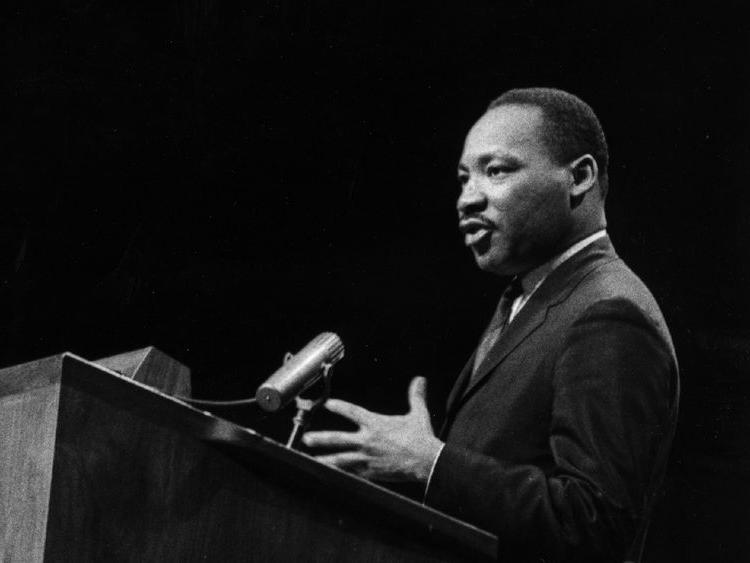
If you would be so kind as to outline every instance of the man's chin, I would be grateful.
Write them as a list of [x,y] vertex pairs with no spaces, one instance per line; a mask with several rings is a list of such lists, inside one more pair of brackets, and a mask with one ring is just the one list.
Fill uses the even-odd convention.
[[507,266],[497,257],[490,254],[482,254],[475,252],[474,255],[475,261],[479,269],[486,272],[501,276],[509,275],[505,273]]
[[523,271],[523,267],[510,261],[506,255],[499,255],[496,253],[480,253],[475,251],[474,254],[475,261],[479,269],[485,272],[504,277],[512,277]]

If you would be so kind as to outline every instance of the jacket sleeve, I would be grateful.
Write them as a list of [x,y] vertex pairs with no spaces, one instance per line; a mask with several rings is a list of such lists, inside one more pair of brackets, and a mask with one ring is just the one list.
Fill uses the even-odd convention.
[[661,449],[669,446],[676,407],[676,365],[669,342],[638,307],[623,299],[603,301],[592,306],[568,328],[563,345],[552,359],[553,402],[549,428],[549,445],[553,461],[552,468],[515,463],[482,454],[448,443],[437,460],[426,496],[426,503],[498,534],[501,555],[524,556],[530,560],[622,561],[648,506]]

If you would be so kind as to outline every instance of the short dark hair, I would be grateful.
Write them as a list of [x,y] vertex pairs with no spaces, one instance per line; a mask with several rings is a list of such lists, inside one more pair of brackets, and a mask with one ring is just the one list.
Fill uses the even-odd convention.
[[567,163],[584,154],[591,154],[598,164],[598,179],[602,197],[606,197],[608,186],[608,171],[609,155],[607,142],[600,122],[591,107],[578,97],[560,89],[535,87],[508,90],[490,103],[488,110],[507,105],[529,105],[539,107],[542,111],[544,120],[543,137],[549,151],[560,164]]

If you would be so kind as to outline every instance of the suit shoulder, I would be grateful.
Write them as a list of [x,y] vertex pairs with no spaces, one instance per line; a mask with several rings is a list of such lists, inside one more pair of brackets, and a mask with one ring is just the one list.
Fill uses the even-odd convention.
[[612,314],[617,312],[632,319],[641,316],[656,328],[671,345],[671,338],[662,313],[653,295],[641,279],[618,257],[597,266],[587,273],[572,290],[563,305],[574,318],[598,312]]
[[586,306],[599,301],[608,300],[622,300],[630,302],[642,309],[660,311],[655,299],[641,279],[618,257],[610,261],[601,264],[593,268],[582,277],[579,282],[573,289],[569,297]]

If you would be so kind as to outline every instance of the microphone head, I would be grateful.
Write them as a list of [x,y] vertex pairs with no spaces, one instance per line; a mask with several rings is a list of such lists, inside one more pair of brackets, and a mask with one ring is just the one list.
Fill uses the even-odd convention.
[[333,365],[344,357],[344,346],[341,340],[336,334],[329,332],[319,334],[301,350],[287,361],[270,377],[259,387],[256,393],[256,401],[261,408],[268,412],[274,412],[278,410],[318,380],[322,374],[324,365]]
[[343,358],[345,349],[343,343],[337,334],[330,332],[323,332],[314,338],[301,352],[308,349],[316,349],[319,347],[325,350],[326,356],[325,363],[333,365]]

